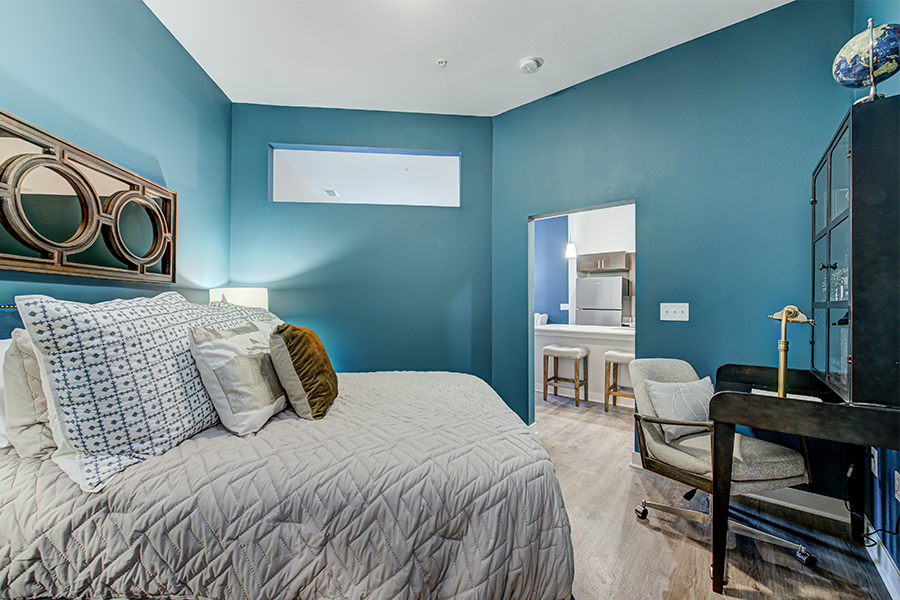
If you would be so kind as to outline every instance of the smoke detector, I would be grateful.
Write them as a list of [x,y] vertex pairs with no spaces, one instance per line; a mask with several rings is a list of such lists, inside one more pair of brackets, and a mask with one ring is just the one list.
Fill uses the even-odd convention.
[[544,63],[544,59],[537,57],[526,57],[519,61],[519,67],[522,73],[529,74],[533,73],[539,69]]

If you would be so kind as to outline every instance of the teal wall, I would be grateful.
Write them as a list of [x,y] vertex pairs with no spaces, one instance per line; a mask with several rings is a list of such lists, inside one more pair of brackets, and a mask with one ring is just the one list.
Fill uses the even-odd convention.
[[[491,381],[491,118],[281,107],[236,104],[233,111],[232,230],[231,277],[236,284],[257,284],[269,287],[271,309],[290,323],[312,327],[322,339],[336,370],[450,370],[471,373]],[[275,203],[267,201],[267,147],[271,143],[429,149],[461,151],[461,207],[442,207]]]
[[[809,310],[809,205],[811,172],[852,100],[852,94],[834,83],[829,69],[834,56],[852,32],[852,2],[795,2],[606,74],[494,118],[493,191],[493,386],[526,423],[533,420],[532,338],[529,334],[527,217],[633,198],[636,203],[636,251],[639,256],[636,352],[639,357],[678,357],[690,361],[703,377],[725,362],[776,365],[778,325],[765,317],[791,302]],[[808,332],[799,326],[791,331],[791,367],[808,366]],[[659,322],[659,302],[690,302],[691,322]]]
[[[197,301],[208,297],[201,289],[229,281],[231,102],[140,0],[59,2],[44,0],[14,1],[0,0],[0,14],[5,25],[3,35],[4,51],[0,53],[0,108],[174,190],[178,195],[178,290]],[[0,303],[10,302],[16,293],[43,293],[66,299],[90,301],[157,293],[168,287],[0,271]]]

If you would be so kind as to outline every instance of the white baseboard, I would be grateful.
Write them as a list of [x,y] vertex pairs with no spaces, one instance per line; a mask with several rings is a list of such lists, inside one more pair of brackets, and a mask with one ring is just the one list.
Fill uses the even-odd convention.
[[[784,488],[776,490],[746,494],[749,497],[820,516],[842,522],[849,523],[849,514],[842,500],[827,497],[791,488]],[[639,451],[632,451],[631,467],[642,469]]]
[[749,497],[805,512],[846,523],[850,522],[849,514],[842,500],[828,497],[792,488],[782,488],[782,489],[746,494]]
[[640,457],[640,453],[636,451],[633,451],[630,466],[639,469],[643,471]]
[[[589,398],[588,402],[593,403],[603,403],[604,394],[602,390],[597,391],[593,390],[589,390]],[[626,397],[617,397],[617,401],[616,406],[625,408],[634,409],[634,399]],[[561,392],[557,396],[565,398],[574,401],[574,395],[564,388],[559,390]],[[536,385],[535,390],[536,394],[542,395],[543,389],[541,385]],[[584,401],[582,397],[581,401]]]
[[[871,534],[877,543],[874,546],[866,548],[869,555],[875,565],[893,600],[900,600],[900,570],[891,557],[878,534]],[[874,528],[866,517],[864,523],[865,530],[867,534],[872,532]]]

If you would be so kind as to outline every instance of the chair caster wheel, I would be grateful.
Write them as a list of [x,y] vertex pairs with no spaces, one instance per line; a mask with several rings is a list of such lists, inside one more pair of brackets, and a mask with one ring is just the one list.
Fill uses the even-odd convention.
[[638,505],[635,509],[635,513],[638,518],[642,520],[646,520],[648,516],[648,509],[643,505]]
[[797,559],[807,567],[814,567],[817,563],[817,558],[807,552],[805,548],[801,547],[802,548],[798,549],[795,555]]

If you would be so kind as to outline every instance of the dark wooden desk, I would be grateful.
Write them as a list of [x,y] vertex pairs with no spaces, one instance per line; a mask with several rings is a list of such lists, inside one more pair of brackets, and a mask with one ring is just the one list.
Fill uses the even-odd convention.
[[[722,593],[724,585],[725,557],[735,426],[738,425],[847,443],[851,445],[851,452],[861,458],[865,455],[864,448],[868,446],[887,449],[900,450],[900,408],[894,407],[844,403],[826,386],[808,371],[788,370],[788,393],[822,397],[824,402],[780,398],[749,393],[750,388],[775,389],[772,384],[777,382],[777,368],[737,365],[723,365],[717,372],[717,391],[710,403],[710,420],[714,422],[712,447],[713,465],[713,491],[711,500],[712,522],[712,568],[713,592]],[[861,516],[864,491],[862,483],[865,464],[858,464],[851,482],[851,509]],[[851,522],[854,539],[862,539],[862,520],[854,517]]]

